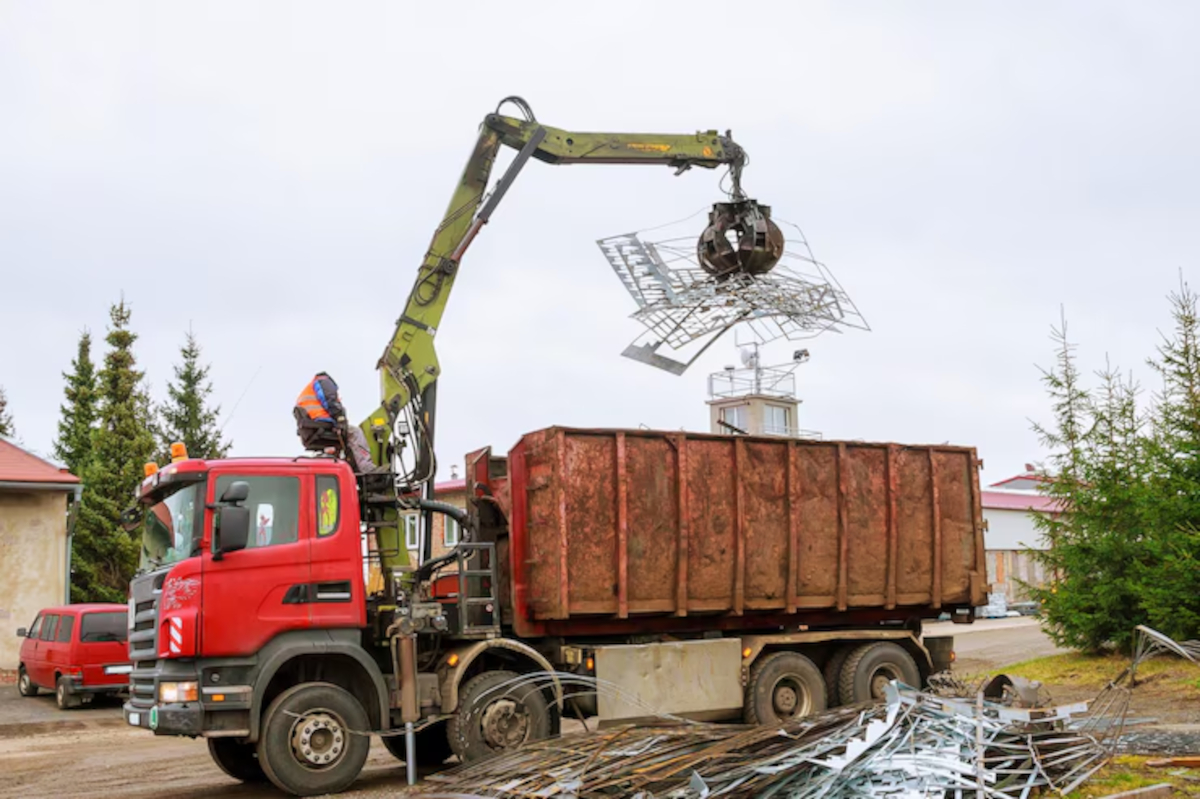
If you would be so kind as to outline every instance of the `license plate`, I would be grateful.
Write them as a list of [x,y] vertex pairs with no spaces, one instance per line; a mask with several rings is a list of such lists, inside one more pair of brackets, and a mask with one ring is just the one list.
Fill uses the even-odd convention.
[[129,712],[127,720],[129,725],[134,726],[140,726],[140,713],[136,712]]

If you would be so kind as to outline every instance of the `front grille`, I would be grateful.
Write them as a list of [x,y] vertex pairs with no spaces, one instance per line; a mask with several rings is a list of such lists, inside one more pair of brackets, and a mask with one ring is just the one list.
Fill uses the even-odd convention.
[[158,606],[161,593],[161,575],[147,574],[137,578],[131,584],[134,605],[133,628],[129,635],[129,654],[133,669],[130,675],[130,704],[139,708],[149,709],[155,702],[155,670],[157,659]]

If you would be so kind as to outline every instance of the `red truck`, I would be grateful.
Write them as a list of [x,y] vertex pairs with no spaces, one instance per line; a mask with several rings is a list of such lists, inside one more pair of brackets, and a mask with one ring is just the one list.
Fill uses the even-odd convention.
[[[452,552],[401,576],[399,590],[368,591],[367,568],[383,554],[372,537],[373,475],[356,475],[344,461],[329,457],[176,461],[146,477],[138,497],[145,507],[142,570],[131,584],[129,650],[133,666],[125,719],[160,735],[204,736],[216,763],[235,779],[270,781],[298,796],[340,791],[356,778],[368,753],[370,732],[393,733],[416,721],[419,759],[439,763],[453,754],[466,761],[557,732],[563,713],[597,716],[603,725],[668,713],[703,719],[744,719],[766,723],[880,695],[889,679],[916,685],[951,662],[950,639],[921,639],[921,620],[947,612],[965,622],[986,599],[977,459],[972,449],[651,432],[553,428],[526,435],[505,459],[482,450],[467,458],[471,498],[466,512],[448,508],[471,534]],[[585,696],[572,690],[580,675],[596,678],[606,689]],[[401,738],[388,734],[383,743],[402,758]]]

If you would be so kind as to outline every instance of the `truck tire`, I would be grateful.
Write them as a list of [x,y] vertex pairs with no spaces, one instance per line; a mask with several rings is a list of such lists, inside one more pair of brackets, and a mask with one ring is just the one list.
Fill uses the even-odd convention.
[[518,678],[519,674],[509,671],[488,671],[474,676],[465,683],[459,693],[459,706],[448,727],[450,746],[462,763],[467,764],[528,742],[550,737],[552,724],[549,705],[542,691],[536,685],[524,684],[500,687]]
[[18,692],[21,697],[36,697],[39,692],[38,686],[34,684],[23,666],[18,669]]
[[755,725],[764,724],[774,725],[822,711],[826,709],[826,687],[821,672],[810,659],[795,652],[774,652],[760,658],[751,669],[744,707],[745,722]]
[[231,738],[208,738],[207,743],[210,756],[217,766],[230,777],[245,783],[258,783],[265,782],[267,778],[258,759],[255,745]]
[[314,682],[293,686],[275,698],[264,714],[257,749],[258,759],[268,779],[281,790],[300,797],[342,792],[357,779],[369,752],[369,719],[361,704],[347,691],[331,683]]
[[837,647],[831,654],[824,665],[823,672],[826,688],[826,708],[833,708],[841,705],[839,690],[840,677],[845,663],[850,654],[854,650],[855,646],[851,644]]
[[903,647],[891,642],[875,642],[861,645],[852,651],[843,666],[839,680],[839,696],[842,704],[847,705],[870,701],[879,702],[884,700],[886,684],[893,679],[913,687],[920,687],[920,674],[914,659]]
[[[440,720],[416,733],[416,759],[419,767],[439,767],[453,754],[448,735],[448,723]],[[385,747],[394,757],[403,762],[407,759],[405,735],[389,735],[380,737]]]
[[67,677],[59,676],[56,681],[55,697],[57,707],[61,710],[66,710],[78,707],[81,703],[80,697],[73,692],[70,681]]

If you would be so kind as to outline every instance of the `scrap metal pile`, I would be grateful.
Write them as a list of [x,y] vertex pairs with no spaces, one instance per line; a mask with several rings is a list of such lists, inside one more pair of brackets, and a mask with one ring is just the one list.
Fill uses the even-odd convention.
[[625,797],[650,798],[753,797],[823,798],[868,796],[915,797],[951,795],[981,797],[1025,797],[1045,788],[1068,793],[1107,762],[1121,733],[1129,692],[1111,685],[1089,708],[1087,703],[1045,708],[1025,708],[984,699],[938,696],[891,683],[886,705],[840,708],[771,728],[688,723],[665,726],[627,727],[535,743],[507,754],[428,778],[440,788],[426,797]]

